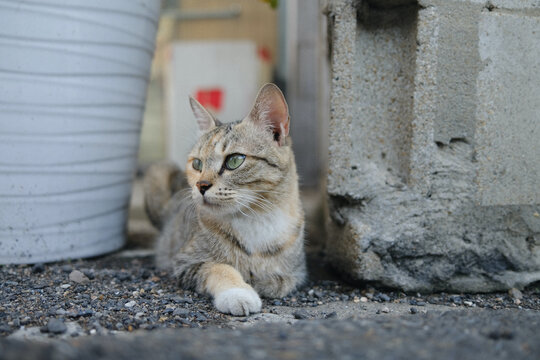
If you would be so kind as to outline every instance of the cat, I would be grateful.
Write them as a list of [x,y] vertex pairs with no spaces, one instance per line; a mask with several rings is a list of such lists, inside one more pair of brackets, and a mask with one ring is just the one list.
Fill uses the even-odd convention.
[[304,244],[304,216],[299,194],[298,177],[289,134],[289,115],[287,103],[280,89],[275,84],[267,84],[260,89],[250,114],[240,121],[224,124],[215,119],[196,99],[190,98],[190,104],[198,124],[201,134],[188,157],[185,174],[173,164],[159,163],[151,166],[145,176],[144,183],[146,211],[151,221],[162,232],[157,240],[156,259],[158,266],[172,270],[183,286],[211,296],[217,311],[242,316],[261,311],[261,297],[283,298],[306,279]]

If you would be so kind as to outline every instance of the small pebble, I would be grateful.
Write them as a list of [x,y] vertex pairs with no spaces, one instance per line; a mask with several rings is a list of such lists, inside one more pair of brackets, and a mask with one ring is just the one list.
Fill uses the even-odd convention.
[[52,320],[51,318],[47,324],[47,330],[49,333],[56,334],[61,334],[66,332],[67,331],[67,327],[64,323],[64,322],[59,319],[53,318]]
[[295,318],[296,319],[306,319],[310,318],[310,316],[308,312],[304,310],[301,309],[294,312],[293,315]]
[[410,313],[412,314],[416,314],[418,313],[418,309],[414,308],[416,307],[411,307],[410,309]]
[[94,311],[91,309],[84,309],[86,310],[82,310],[78,312],[77,313],[77,317],[89,317],[93,315],[94,315]]
[[135,314],[135,318],[138,319],[142,318],[145,314],[144,312],[138,312]]
[[80,271],[76,270],[73,270],[69,275],[69,280],[79,284],[85,284],[89,282],[89,278]]
[[189,310],[187,309],[181,308],[177,308],[173,311],[173,315],[176,316],[184,316],[184,317],[188,315],[189,314]]
[[126,308],[130,308],[136,305],[137,304],[135,300],[134,302],[133,300],[128,302],[124,305]]
[[121,271],[122,272],[117,272],[115,275],[116,278],[121,281],[126,281],[131,279],[131,277],[127,272]]
[[368,302],[368,298],[366,297],[361,297],[360,300],[360,302],[365,302],[363,303]]
[[[184,325],[191,326],[192,324],[192,322],[188,319],[180,319],[180,323],[182,323]],[[151,324],[149,328],[146,329],[150,330],[152,329],[155,328],[155,324]]]
[[4,332],[7,333],[11,332],[11,327],[9,325],[5,324],[0,324],[0,333]]
[[523,295],[521,291],[515,288],[511,288],[508,293],[514,299],[521,300],[523,297]]
[[389,313],[390,311],[391,310],[387,307],[383,307],[381,310],[381,312],[385,313]]
[[95,278],[95,274],[93,270],[89,269],[82,269],[81,271],[89,280],[93,280]]
[[184,303],[192,304],[193,302],[193,300],[188,298],[184,298],[179,296],[176,296],[171,299],[174,303],[179,304],[186,304]]
[[37,263],[32,266],[32,273],[42,273],[45,269],[45,267],[43,263]]
[[196,320],[202,322],[202,321],[206,321],[209,319],[206,316],[201,313],[197,313],[196,316]]

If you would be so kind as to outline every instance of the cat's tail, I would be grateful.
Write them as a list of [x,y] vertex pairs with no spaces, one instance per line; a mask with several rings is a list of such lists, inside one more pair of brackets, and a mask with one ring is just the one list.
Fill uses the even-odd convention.
[[152,223],[156,228],[161,229],[168,215],[168,210],[170,207],[170,200],[177,191],[188,187],[184,174],[180,168],[174,164],[169,162],[163,162],[154,164],[148,168],[145,174],[143,182],[145,205],[145,209],[148,217]]

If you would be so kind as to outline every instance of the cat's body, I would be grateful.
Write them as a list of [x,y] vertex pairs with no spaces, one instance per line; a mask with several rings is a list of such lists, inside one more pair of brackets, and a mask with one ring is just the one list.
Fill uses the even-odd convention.
[[[187,184],[180,170],[171,164],[158,164],[150,168],[145,178],[145,190],[147,211],[151,220],[163,229],[157,244],[157,262],[159,266],[172,269],[182,285],[212,296],[219,311],[240,315],[260,311],[261,303],[259,295],[270,297],[283,297],[303,281],[306,275],[303,238],[304,218],[299,196],[297,173],[288,135],[288,111],[284,98],[275,85],[266,85],[261,91],[250,114],[240,122],[222,125],[192,99],[192,106],[200,127],[204,132],[190,154],[186,169]],[[182,187],[191,193],[182,192]]]

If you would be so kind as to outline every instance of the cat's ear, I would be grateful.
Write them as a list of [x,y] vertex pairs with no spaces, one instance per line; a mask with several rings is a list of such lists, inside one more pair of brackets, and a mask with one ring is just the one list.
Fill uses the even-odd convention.
[[189,99],[192,110],[196,118],[200,132],[205,132],[215,127],[220,125],[220,122],[211,114],[196,100],[190,96]]
[[277,144],[281,146],[285,144],[285,140],[289,133],[289,124],[290,124],[288,107],[284,97],[280,89],[275,84],[267,83],[260,89],[252,109],[247,119],[248,120],[271,131]]

